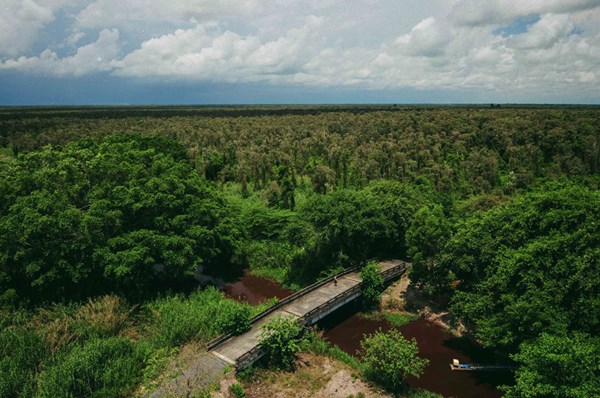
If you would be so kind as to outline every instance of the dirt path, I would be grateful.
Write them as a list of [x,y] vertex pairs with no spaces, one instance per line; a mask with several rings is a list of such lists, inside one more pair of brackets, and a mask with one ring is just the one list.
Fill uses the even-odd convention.
[[157,389],[146,396],[151,398],[174,397],[185,397],[196,396],[202,392],[210,389],[219,384],[224,375],[227,363],[210,355],[205,353],[199,355],[191,365],[187,365],[185,371],[178,371],[171,380],[167,380]]

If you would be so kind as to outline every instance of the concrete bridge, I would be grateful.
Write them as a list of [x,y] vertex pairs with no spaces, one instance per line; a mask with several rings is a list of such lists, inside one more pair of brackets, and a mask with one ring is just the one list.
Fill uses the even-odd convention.
[[[263,353],[259,346],[259,342],[262,326],[273,318],[282,316],[297,319],[305,325],[310,326],[347,303],[361,296],[360,285],[362,280],[358,268],[351,268],[335,276],[337,283],[334,282],[334,276],[312,285],[282,300],[276,305],[253,318],[251,330],[239,336],[225,335],[213,340],[208,346],[209,353],[215,357],[237,368],[242,369],[261,357]],[[402,275],[406,270],[405,263],[399,260],[391,260],[379,262],[381,274],[387,282]]]

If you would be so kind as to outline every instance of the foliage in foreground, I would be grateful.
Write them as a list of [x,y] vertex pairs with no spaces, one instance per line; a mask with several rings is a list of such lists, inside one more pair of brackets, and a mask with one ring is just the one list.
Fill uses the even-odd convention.
[[543,333],[539,338],[531,342],[523,343],[519,353],[512,357],[520,365],[516,372],[516,382],[514,386],[506,387],[506,398],[534,397],[555,398],[583,398],[600,396],[600,338],[580,333],[575,333],[570,336],[559,336]]
[[46,398],[61,397],[85,397],[92,396],[129,397],[141,379],[147,353],[146,347],[142,345],[136,345],[126,338],[115,337],[107,339],[94,339],[82,346],[78,346],[56,359],[56,363],[45,369],[39,376],[39,388],[37,396]]
[[34,395],[36,384],[36,374],[41,363],[48,354],[48,348],[46,343],[42,337],[32,330],[12,326],[0,329],[0,397],[30,397]]
[[231,223],[222,198],[194,170],[182,146],[171,140],[155,137],[112,135],[97,141],[87,139],[67,144],[64,148],[46,147],[39,151],[19,156],[14,162],[0,162],[0,299],[6,302],[80,299],[99,294],[116,291],[134,296],[192,277],[197,265],[228,258],[233,251],[237,232]]
[[239,303],[227,298],[214,287],[196,291],[186,296],[181,294],[154,300],[138,308],[129,306],[123,298],[114,295],[99,297],[79,306],[75,305],[56,304],[31,312],[27,318],[21,319],[18,311],[12,312],[15,316],[2,312],[2,327],[0,331],[0,397],[47,397],[130,396],[140,383],[157,377],[166,364],[168,358],[182,345],[192,341],[204,342],[222,332],[230,330],[262,308]]
[[521,343],[535,338],[543,332],[562,336],[574,330],[592,334],[600,330],[600,206],[600,192],[573,183],[547,184],[530,193],[517,197],[511,202],[484,213],[478,213],[460,224],[456,232],[445,248],[438,271],[451,273],[457,285],[452,302],[452,310],[474,329],[478,337],[485,345],[514,352]]
[[288,369],[293,368],[297,353],[301,350],[304,339],[302,335],[303,331],[303,327],[295,318],[280,316],[272,319],[263,326],[260,337],[260,347],[264,350],[267,363],[273,368]]
[[166,347],[174,347],[184,344],[193,340],[206,341],[219,334],[234,329],[239,332],[242,328],[246,328],[251,313],[258,309],[252,309],[246,304],[242,304],[225,298],[224,294],[214,287],[210,287],[203,290],[198,290],[187,296],[181,295],[172,295],[149,303],[147,307],[151,314],[152,320],[151,332],[152,340],[157,346]]
[[363,267],[360,273],[362,280],[360,287],[361,287],[362,300],[365,307],[369,309],[377,308],[379,306],[384,288],[384,280],[380,272],[380,266],[374,261]]
[[399,392],[406,387],[405,380],[406,376],[410,375],[419,377],[429,361],[418,357],[418,347],[415,340],[409,341],[404,338],[396,329],[391,329],[385,333],[380,331],[366,337],[361,342],[361,347],[364,352],[362,358],[365,368],[365,373],[366,377],[395,392]]

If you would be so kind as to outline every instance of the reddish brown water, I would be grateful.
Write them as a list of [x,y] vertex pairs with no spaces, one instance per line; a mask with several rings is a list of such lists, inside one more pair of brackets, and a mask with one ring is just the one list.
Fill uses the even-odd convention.
[[[458,348],[459,342],[440,327],[425,320],[421,319],[398,328],[405,338],[411,339],[415,338],[419,347],[421,357],[428,358],[430,362],[419,379],[412,377],[408,378],[408,382],[412,387],[421,388],[441,394],[446,397],[468,398],[491,397],[501,397],[502,393],[496,389],[498,385],[511,383],[510,373],[494,372],[467,372],[451,371],[449,365],[455,357],[463,363],[484,362],[494,362],[480,353],[475,359]],[[325,338],[336,345],[349,354],[359,356],[360,342],[365,334],[375,333],[379,329],[386,331],[393,327],[386,320],[365,320],[352,313],[352,308],[348,309],[341,309],[341,314],[334,314],[320,322],[320,326],[326,330]]]
[[243,301],[255,305],[259,304],[270,298],[275,297],[279,299],[285,298],[293,293],[293,291],[285,288],[272,280],[251,275],[244,273],[237,281],[224,284],[222,288],[223,292],[229,297],[239,301]]

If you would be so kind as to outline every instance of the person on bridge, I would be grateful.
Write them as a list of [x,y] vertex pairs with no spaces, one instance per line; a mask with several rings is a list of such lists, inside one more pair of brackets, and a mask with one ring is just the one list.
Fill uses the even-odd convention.
[[337,286],[338,280],[337,282],[337,278],[335,275],[333,278],[333,282],[334,286]]

